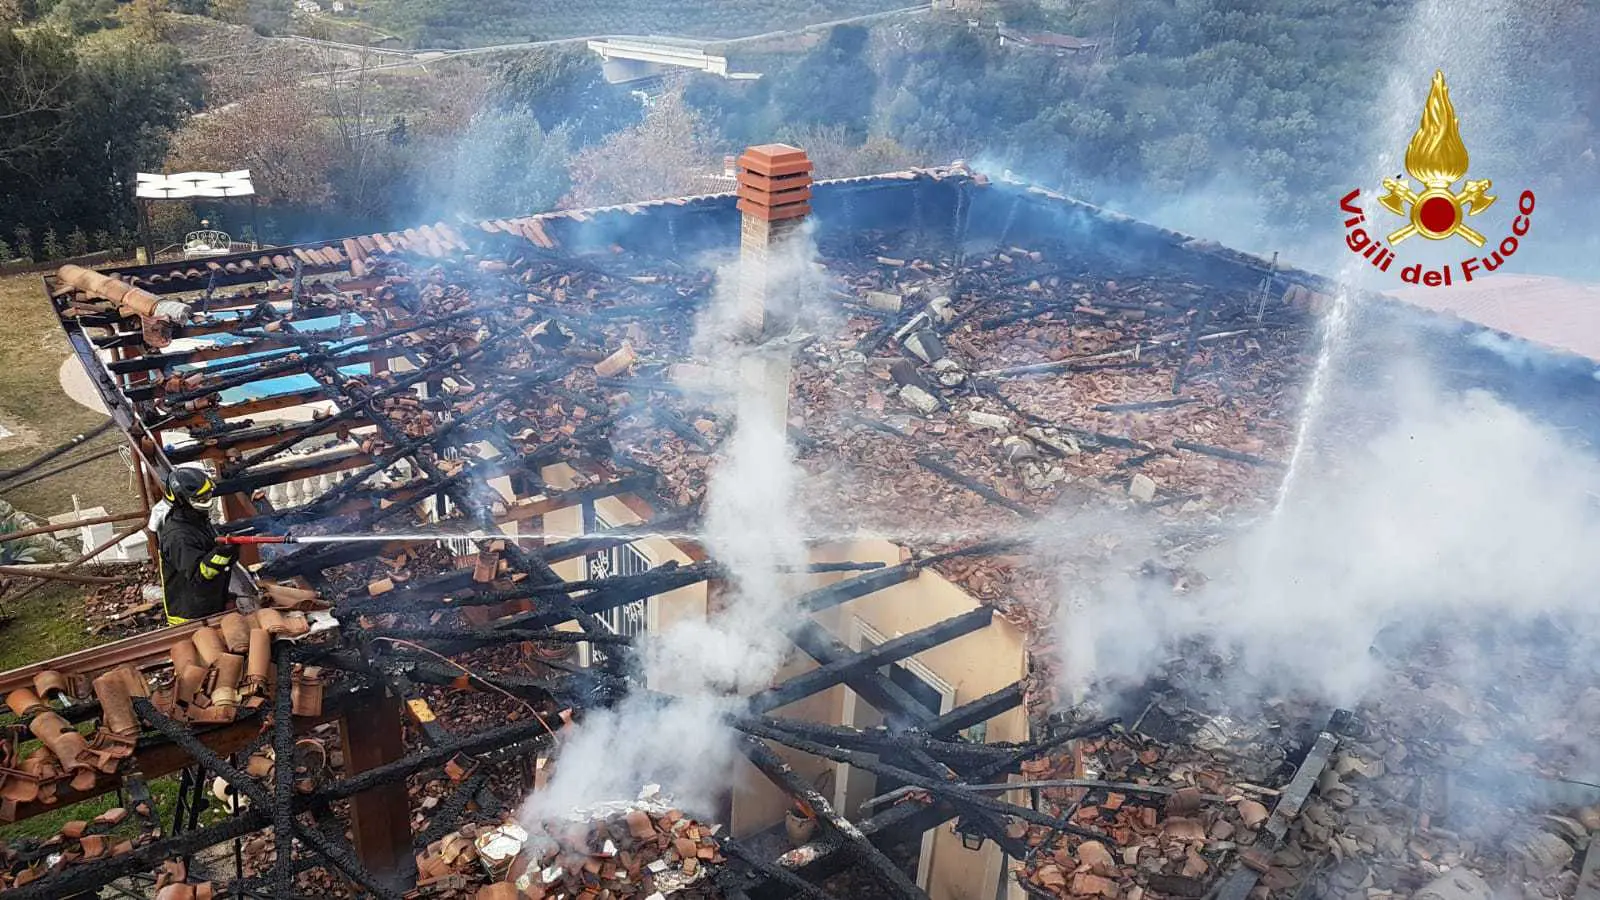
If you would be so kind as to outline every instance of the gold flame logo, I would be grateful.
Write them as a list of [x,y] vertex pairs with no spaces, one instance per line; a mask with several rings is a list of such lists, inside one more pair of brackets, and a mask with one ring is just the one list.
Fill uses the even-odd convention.
[[1488,179],[1466,181],[1458,195],[1450,187],[1467,174],[1470,157],[1460,135],[1459,124],[1442,71],[1436,71],[1418,128],[1407,147],[1404,165],[1411,178],[1423,184],[1422,192],[1414,191],[1407,179],[1386,177],[1382,183],[1387,193],[1378,200],[1382,206],[1396,215],[1408,218],[1409,224],[1390,234],[1389,241],[1396,244],[1413,235],[1419,235],[1432,240],[1444,240],[1457,234],[1479,248],[1485,244],[1484,236],[1465,224],[1466,215],[1478,215],[1493,204],[1497,198],[1487,193],[1493,183]]

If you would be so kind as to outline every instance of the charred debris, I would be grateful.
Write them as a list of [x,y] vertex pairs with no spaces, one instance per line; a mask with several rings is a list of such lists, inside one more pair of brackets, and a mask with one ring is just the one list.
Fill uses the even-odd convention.
[[[551,566],[633,542],[639,529],[692,535],[731,412],[701,387],[724,360],[694,356],[693,334],[751,209],[731,194],[456,225],[44,280],[68,336],[135,452],[147,493],[170,466],[204,462],[219,477],[227,533],[404,531],[427,525],[540,532],[549,514],[617,497],[644,524],[540,542],[407,540],[247,551],[260,609],[143,634],[0,676],[14,720],[0,745],[0,817],[13,823],[115,791],[112,811],[0,850],[0,894],[20,899],[91,896],[110,884],[166,899],[324,895],[504,898],[926,896],[905,866],[926,831],[951,824],[969,847],[991,842],[1013,860],[1014,887],[1033,897],[1214,898],[1399,895],[1459,869],[1468,838],[1437,825],[1442,799],[1406,793],[1449,781],[1440,759],[1343,711],[1290,709],[1270,727],[1188,714],[1160,696],[1120,717],[1075,721],[1052,691],[1055,630],[1050,587],[1011,558],[1019,531],[1053,509],[1118,504],[1189,540],[1271,493],[1287,453],[1314,316],[1330,287],[1318,278],[958,166],[808,186],[820,291],[777,316],[794,348],[787,426],[810,492],[835,499],[839,526],[907,535],[900,565],[826,563],[840,578],[797,597],[787,635],[818,668],[754,694],[728,721],[750,763],[791,798],[800,833],[730,834],[723,810],[681,810],[655,788],[572,813],[567,827],[529,834],[514,815],[588,713],[648,692],[633,667],[634,640],[601,618],[634,601],[729,575],[690,537],[674,539],[689,563],[568,581]],[[983,627],[998,615],[1028,637],[1032,672],[1010,687],[930,717],[878,668]],[[917,577],[935,570],[980,601],[975,610],[864,652],[851,650],[810,615]],[[789,764],[796,753],[857,766],[898,784],[849,819]],[[784,706],[842,683],[879,710],[889,725],[866,730],[784,717]],[[1583,823],[1528,833],[1514,857],[1536,878],[1565,878]],[[971,728],[1025,703],[1033,737],[1026,743],[974,743]],[[163,820],[148,785],[181,772],[179,803]],[[1478,883],[1430,888],[1447,900],[1477,897]],[[1425,811],[1396,831],[1394,808]]]

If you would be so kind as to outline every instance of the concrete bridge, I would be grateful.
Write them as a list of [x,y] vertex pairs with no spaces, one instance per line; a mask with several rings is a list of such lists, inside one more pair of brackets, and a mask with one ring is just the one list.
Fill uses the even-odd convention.
[[587,47],[602,58],[604,76],[609,83],[620,84],[657,77],[675,68],[697,70],[733,80],[752,80],[761,78],[761,73],[730,72],[727,57],[711,55],[700,49],[663,43],[614,39],[588,40]]

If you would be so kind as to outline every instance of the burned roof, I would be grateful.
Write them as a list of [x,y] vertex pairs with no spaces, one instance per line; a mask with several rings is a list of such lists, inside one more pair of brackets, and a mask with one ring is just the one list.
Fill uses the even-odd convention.
[[[321,698],[321,665],[430,709],[450,702],[443,689],[485,689],[513,702],[506,716],[458,736],[418,719],[428,747],[377,770],[403,777],[462,758],[501,760],[501,749],[554,738],[563,707],[604,706],[629,689],[615,670],[572,671],[560,650],[580,641],[627,646],[594,618],[619,605],[721,574],[692,539],[681,541],[688,565],[567,583],[550,566],[638,536],[627,527],[524,546],[482,540],[455,554],[414,529],[436,517],[488,531],[599,497],[620,497],[653,529],[693,533],[734,412],[706,383],[728,366],[702,338],[742,230],[736,195],[726,194],[449,225],[105,272],[123,287],[46,279],[69,337],[117,421],[153,469],[203,461],[217,471],[229,532],[407,531],[388,544],[302,545],[264,558],[258,574],[272,597],[333,606],[345,645],[277,651],[297,696]],[[883,534],[907,548],[905,563],[872,569],[800,598],[802,612],[821,610],[937,569],[987,605],[867,656],[848,652],[803,613],[785,628],[828,672],[763,692],[758,707],[772,710],[825,684],[878,679],[874,665],[986,624],[992,609],[1023,627],[1042,651],[1053,638],[1052,584],[1007,557],[1021,528],[1060,511],[1116,505],[1170,529],[1214,527],[1225,515],[1269,503],[1287,459],[1329,281],[1030,186],[995,181],[959,166],[817,183],[810,197],[814,251],[795,272],[810,285],[779,336],[794,362],[787,426],[806,484],[816,536]],[[1051,709],[1050,652],[1039,652],[1029,681],[908,728],[903,737],[928,755],[920,775],[867,757],[888,750],[890,736],[751,715],[736,728],[830,760],[877,766],[917,792],[857,827],[843,825],[773,863],[699,831],[682,849],[666,850],[682,817],[664,811],[631,824],[666,860],[737,858],[748,867],[729,886],[757,897],[787,894],[795,871],[815,875],[856,857],[886,890],[916,896],[871,841],[955,817],[1027,862],[1031,884],[1050,893],[1107,894],[1107,860],[1086,861],[1082,842],[1126,843],[1151,833],[1159,804],[1170,867],[1162,894],[1188,897],[1202,874],[1195,836],[1243,830],[1283,837],[1235,797],[1227,814],[1196,816],[1193,796],[1121,789],[1061,798],[1057,815],[981,797],[963,787],[1017,772],[1082,779],[1046,754],[1071,738],[1092,738],[1106,775],[1171,778],[1215,794],[1240,775],[1198,777],[1205,766],[1103,723],[1048,729],[1040,744],[994,750],[954,736],[1029,697],[1040,723]],[[489,779],[458,765],[438,824],[423,831],[424,870],[464,854],[457,822]],[[1340,726],[1327,719],[1294,738],[1302,769],[1262,793],[1290,817],[1327,764]],[[268,816],[259,803],[235,828],[273,828],[280,846],[299,839],[359,882],[347,854]],[[828,803],[754,739],[744,749],[762,771],[825,819]],[[289,778],[276,780],[284,806],[346,799],[376,778],[355,776],[291,802]],[[536,679],[511,642],[545,648],[551,668]],[[211,709],[216,685],[191,676],[189,703]],[[284,678],[270,698],[258,680],[254,699],[300,708]],[[564,461],[577,473],[572,484],[546,485],[543,470]],[[184,302],[194,317],[162,321],[159,300]],[[603,820],[584,839],[600,843],[629,829]],[[288,759],[294,736],[277,722],[271,738]],[[314,496],[280,489],[328,476]],[[30,897],[93,880],[41,882]],[[282,857],[269,873],[280,888],[292,875]],[[1240,874],[1227,890],[1242,897],[1256,882]],[[1369,315],[1402,317],[1399,306],[1378,302]],[[182,732],[136,705],[171,740]],[[187,642],[203,624],[150,645]],[[575,619],[583,634],[550,630]]]

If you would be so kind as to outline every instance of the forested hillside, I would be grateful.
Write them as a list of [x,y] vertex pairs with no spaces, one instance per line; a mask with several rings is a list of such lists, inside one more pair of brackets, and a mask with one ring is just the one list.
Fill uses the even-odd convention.
[[801,0],[778,4],[763,0],[586,0],[576,3],[553,0],[370,0],[361,7],[361,20],[406,38],[414,46],[448,48],[617,33],[669,35],[698,38],[721,38],[759,33],[913,5],[912,0]]
[[[17,29],[0,32],[0,115],[15,126],[0,130],[0,236],[40,254],[63,249],[133,225],[126,186],[137,167],[250,166],[257,171],[268,240],[322,237],[436,217],[507,215],[567,203],[605,202],[705,190],[723,155],[755,141],[790,140],[809,149],[825,177],[963,159],[1254,250],[1326,247],[1337,238],[1336,198],[1356,185],[1375,190],[1377,149],[1402,150],[1424,97],[1385,98],[1385,85],[1422,29],[1411,18],[1421,0],[1054,0],[987,4],[983,10],[886,19],[803,38],[726,46],[737,69],[764,73],[753,83],[697,74],[654,85],[606,85],[594,56],[576,44],[367,75],[368,61],[337,54],[311,64],[280,54],[304,45],[197,29],[200,18],[175,16],[173,3],[266,31],[258,17],[283,5],[225,0],[139,0],[107,10],[93,0],[59,0],[48,9],[30,6]],[[1494,23],[1429,22],[1456,53],[1448,63],[1477,177],[1492,177],[1499,191],[1539,190],[1539,236],[1518,264],[1581,270],[1596,249],[1592,196],[1600,186],[1594,146],[1600,103],[1600,58],[1588,44],[1600,30],[1600,6],[1575,0],[1470,0],[1496,14]],[[556,30],[746,32],[899,3],[820,0],[785,6],[752,0],[672,4],[627,0],[574,4],[487,2],[468,14],[439,0],[369,0],[362,14],[382,17],[411,36],[468,41],[546,36]],[[1092,45],[1071,53],[1001,41],[1001,22],[1008,33],[1071,35]],[[244,37],[251,38],[252,77],[241,78]],[[611,160],[644,160],[623,179]],[[163,41],[178,43],[195,65],[184,65]],[[161,223],[169,236],[187,223],[170,217]],[[311,66],[285,79],[275,66]]]
[[[1415,4],[1401,0],[1267,0],[1246,4],[1207,0],[1086,0],[1061,13],[1013,3],[1006,11],[1007,27],[1071,34],[1099,42],[1095,51],[1060,56],[1037,49],[1002,45],[990,20],[975,29],[950,20],[881,27],[816,49],[802,60],[760,59],[768,78],[756,87],[702,81],[690,97],[735,142],[756,139],[786,125],[821,122],[846,126],[853,135],[881,134],[921,158],[979,160],[1060,189],[1261,247],[1290,246],[1313,229],[1338,228],[1328,209],[1331,199],[1389,173],[1367,171],[1378,145],[1402,150],[1410,130],[1391,133],[1382,91],[1389,72],[1406,62],[1398,47]],[[1593,146],[1600,103],[1600,66],[1588,43],[1600,30],[1600,6],[1575,2],[1540,2],[1512,6],[1503,32],[1486,41],[1501,76],[1478,71],[1486,61],[1462,57],[1453,77],[1471,88],[1463,101],[1475,172],[1492,172],[1498,186],[1539,186],[1569,239],[1593,220],[1589,205],[1566,201],[1600,187]],[[1424,97],[1418,94],[1399,111],[1407,129],[1414,127]]]

